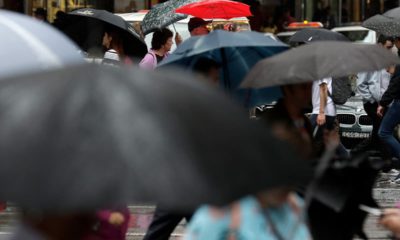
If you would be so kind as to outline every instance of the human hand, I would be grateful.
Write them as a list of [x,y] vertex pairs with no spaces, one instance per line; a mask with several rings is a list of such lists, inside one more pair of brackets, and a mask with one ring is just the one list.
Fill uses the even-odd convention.
[[318,126],[321,126],[325,124],[326,122],[326,117],[324,113],[320,113],[319,115],[318,113],[317,120],[316,119]]
[[387,229],[391,231],[396,235],[400,235],[400,209],[396,208],[388,208],[390,209],[385,209],[383,215],[379,221],[379,225],[380,224]]
[[112,212],[110,215],[109,219],[108,220],[110,224],[117,226],[122,225],[120,224],[124,223],[125,219],[123,215],[121,213],[117,212]]
[[386,107],[384,107],[380,105],[379,105],[377,109],[377,114],[379,117],[383,117],[384,112],[385,108]]
[[178,45],[182,42],[182,38],[178,32],[176,32],[175,38],[175,42],[177,46]]

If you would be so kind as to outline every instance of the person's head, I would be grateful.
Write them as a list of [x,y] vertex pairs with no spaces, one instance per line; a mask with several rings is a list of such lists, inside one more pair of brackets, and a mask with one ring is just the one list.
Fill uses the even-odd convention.
[[308,83],[303,83],[286,85],[282,86],[281,89],[283,93],[284,97],[284,99],[288,99],[289,101],[292,105],[300,110],[305,108],[309,106],[311,102],[312,90],[312,82],[306,82]]
[[112,49],[116,50],[119,54],[123,54],[124,52],[123,47],[123,43],[122,39],[117,31],[111,29],[107,29],[104,34],[103,36],[102,43],[103,47],[105,47],[108,51],[108,49]]
[[153,35],[152,42],[151,40],[151,45],[153,50],[161,50],[165,52],[169,52],[171,48],[173,43],[172,37],[173,39],[173,32],[166,28],[161,28],[163,29],[156,30]]
[[205,35],[209,33],[207,26],[210,22],[211,21],[206,21],[200,18],[194,17],[190,19],[188,23],[188,31],[189,31],[191,36],[196,36]]
[[220,79],[220,64],[213,60],[209,58],[202,57],[197,60],[193,67],[193,71],[198,73],[209,79],[210,79],[213,84],[218,84],[218,83]]
[[43,8],[37,8],[34,12],[34,18],[35,18],[42,21],[47,21],[47,11]]
[[392,37],[388,37],[383,35],[380,35],[377,41],[377,43],[381,45],[383,47],[389,50],[391,50],[393,46],[394,42],[394,39]]

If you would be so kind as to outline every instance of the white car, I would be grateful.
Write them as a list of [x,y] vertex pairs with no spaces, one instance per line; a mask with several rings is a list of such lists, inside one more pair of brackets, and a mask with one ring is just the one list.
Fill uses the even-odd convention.
[[343,27],[337,27],[332,29],[332,31],[338,32],[344,35],[348,38],[353,42],[360,43],[375,44],[377,41],[377,34],[375,31],[365,28],[361,26],[345,26]]
[[[222,28],[225,24],[230,23],[235,23],[240,30],[251,30],[249,22],[246,17],[241,17],[237,18],[233,18],[229,20],[221,19],[212,19],[212,24],[210,24],[210,30]],[[130,23],[135,29],[139,35],[141,35],[140,24],[143,20],[144,16],[147,14],[148,10],[144,10],[134,13],[129,13],[115,14],[122,17],[126,21]],[[191,36],[188,30],[188,24],[190,17],[179,21],[167,27],[173,32],[178,32],[181,36],[183,41]],[[145,41],[148,48],[151,48],[151,42],[153,33],[150,33],[145,36]],[[176,45],[174,43],[171,49],[171,53],[175,48],[176,50]]]

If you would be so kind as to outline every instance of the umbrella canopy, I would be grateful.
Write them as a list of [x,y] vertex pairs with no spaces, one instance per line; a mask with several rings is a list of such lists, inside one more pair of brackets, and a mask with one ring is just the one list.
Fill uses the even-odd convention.
[[88,8],[80,9],[70,12],[68,16],[69,26],[62,30],[84,50],[91,54],[102,54],[102,41],[104,33],[107,30],[112,29],[118,32],[122,38],[125,54],[129,56],[141,58],[147,53],[147,46],[129,23],[125,21],[119,16],[107,11]]
[[188,14],[196,17],[209,19],[214,18],[219,18],[228,19],[238,17],[242,17],[251,16],[250,7],[249,5],[235,1],[227,0],[204,0],[189,4],[188,4],[179,8],[174,11],[177,13]]
[[221,85],[230,92],[245,106],[249,107],[267,103],[277,99],[280,95],[279,89],[248,90],[238,89],[240,83],[252,67],[260,60],[288,49],[287,45],[272,38],[259,33],[249,31],[235,32],[216,30],[205,36],[192,37],[180,44],[174,52],[159,65],[164,66],[176,65],[187,69],[191,69],[198,59],[204,57],[211,58],[222,65],[221,70],[222,71],[220,81]]
[[384,13],[383,12],[383,16],[388,17],[395,19],[399,19],[400,21],[400,7],[396,7],[398,8],[394,8],[389,10]]
[[367,214],[359,210],[359,204],[376,207],[377,205],[372,196],[372,190],[378,173],[378,169],[372,165],[366,154],[363,156],[356,156],[350,159],[340,160],[333,161],[319,179],[315,180],[315,187],[312,193],[313,200],[310,204],[308,210],[308,217],[313,239],[320,240],[353,239],[355,233],[359,237],[363,237],[363,224]]
[[307,28],[296,32],[289,40],[291,42],[298,43],[302,43],[318,41],[349,41],[349,39],[342,34],[337,32],[334,32],[330,30],[324,29]]
[[353,44],[354,43],[331,41],[324,41],[307,44],[290,50],[259,62],[249,73],[241,85],[243,87],[257,88],[313,81],[329,77],[342,77],[360,72],[372,71],[382,69],[389,66],[399,64],[400,59],[389,51],[379,46],[375,45]]
[[145,35],[151,32],[165,27],[178,21],[186,18],[188,15],[184,14],[175,13],[175,9],[187,4],[193,3],[199,0],[170,0],[163,3],[158,4],[149,11],[145,16],[141,24],[142,30]]
[[84,62],[83,57],[79,52],[79,48],[67,38],[49,25],[40,22],[24,15],[3,10],[0,10],[0,33],[1,37],[0,42],[3,48],[0,52],[0,78],[32,72],[40,71],[52,68],[57,68],[67,65],[77,64]]
[[192,210],[204,203],[223,205],[244,195],[271,187],[298,184],[307,180],[310,174],[307,164],[293,155],[286,145],[274,138],[265,126],[258,122],[250,122],[247,114],[222,93],[189,75],[174,71],[149,72],[134,68],[129,70],[92,65],[83,65],[64,69],[8,79],[0,82],[0,199],[13,201],[24,207],[51,210],[92,209],[134,201],[150,201],[159,203],[168,208]]
[[400,18],[396,19],[382,15],[378,14],[365,20],[362,24],[363,27],[373,30],[386,36],[393,37],[395,37],[400,36]]

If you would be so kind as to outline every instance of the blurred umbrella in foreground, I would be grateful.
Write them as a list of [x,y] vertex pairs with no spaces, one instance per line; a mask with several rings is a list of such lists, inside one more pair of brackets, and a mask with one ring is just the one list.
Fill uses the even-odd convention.
[[167,58],[161,62],[160,66],[169,66],[174,65],[188,69],[192,68],[200,58],[209,58],[221,64],[221,85],[246,107],[251,107],[262,104],[268,103],[275,100],[281,96],[280,89],[274,89],[250,90],[237,89],[239,85],[251,68],[260,60],[286,50],[289,48],[286,44],[272,38],[259,33],[249,31],[235,32],[216,30],[205,36],[191,37],[178,46],[176,50]]
[[175,71],[148,72],[137,69],[130,70],[106,68],[93,65],[82,65],[23,77],[6,79],[0,83],[0,199],[13,201],[24,207],[51,210],[92,209],[135,201],[156,202],[168,208],[180,210],[192,210],[204,203],[223,205],[244,195],[277,186],[297,185],[308,180],[310,173],[306,163],[294,156],[285,144],[275,139],[267,128],[249,120],[246,112],[221,93],[189,75]]
[[67,65],[79,64],[84,62],[83,57],[79,52],[79,48],[65,36],[47,24],[42,23],[34,19],[21,14],[16,13],[3,10],[0,10],[0,42],[2,49],[0,52],[0,78],[32,72],[42,71],[46,69],[57,68]]
[[304,43],[318,41],[350,41],[347,37],[340,33],[325,29],[310,28],[306,28],[296,32],[289,40],[290,42],[297,43]]
[[133,27],[121,17],[105,10],[100,10],[88,8],[74,10],[68,14],[68,18],[69,26],[63,29],[64,33],[66,34],[78,44],[82,49],[90,54],[100,54],[103,48],[102,44],[103,36],[106,30],[112,30],[119,33],[121,37],[124,49],[124,52],[127,56],[141,58],[147,53],[147,46],[141,38],[135,31]]
[[372,45],[356,44],[348,42],[328,41],[322,41],[304,45],[290,50],[261,61],[256,64],[246,77],[241,86],[245,88],[258,88],[308,82],[329,77],[341,77],[362,72],[378,70],[400,63],[399,58],[385,49],[376,45]]

